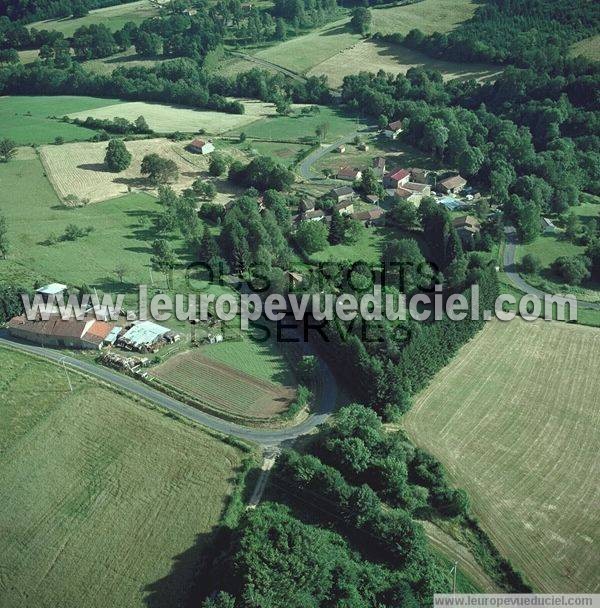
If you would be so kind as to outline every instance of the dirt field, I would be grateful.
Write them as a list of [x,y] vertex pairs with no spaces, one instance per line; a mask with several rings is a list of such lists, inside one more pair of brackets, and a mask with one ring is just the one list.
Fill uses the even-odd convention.
[[286,387],[262,380],[204,356],[196,349],[173,357],[149,372],[151,376],[191,397],[202,408],[217,414],[224,414],[232,417],[248,419],[263,420],[284,412],[295,396],[292,387]]
[[416,444],[431,452],[445,464],[453,480],[468,491],[476,515],[501,552],[521,570],[537,590],[545,592],[597,592],[600,588],[600,560],[597,548],[600,541],[600,459],[598,455],[600,419],[600,387],[597,376],[600,363],[600,330],[560,323],[514,321],[510,323],[494,322],[463,348],[453,362],[438,374],[431,386],[420,394],[404,421],[407,432]]
[[0,580],[0,605],[4,608],[134,608],[187,605],[189,591],[236,480],[243,452],[195,428],[167,417],[79,375],[71,372],[72,393],[63,368],[0,348],[0,419]]
[[240,99],[244,106],[245,114],[233,114],[204,110],[195,110],[188,107],[181,107],[149,102],[127,102],[69,114],[69,118],[77,118],[84,120],[89,116],[102,119],[123,118],[133,121],[142,114],[150,127],[158,133],[171,133],[177,131],[192,133],[201,130],[211,134],[218,134],[250,124],[262,118],[277,115],[274,104],[254,100]]
[[[86,142],[53,146],[40,147],[40,155],[50,181],[61,200],[72,193],[81,198],[89,198],[91,202],[97,202],[123,195],[130,191],[155,192],[155,188],[149,185],[146,178],[140,174],[141,161],[146,154],[155,153],[173,160],[179,167],[179,179],[171,185],[177,192],[189,187],[197,177],[208,178],[208,156],[193,154],[186,151],[185,147],[189,142],[174,142],[164,139],[152,139],[126,142],[126,146],[133,157],[130,167],[121,173],[114,173],[107,170],[104,164],[104,159],[107,142]],[[219,193],[215,202],[225,203],[234,195],[239,193],[232,185],[223,180],[216,180],[215,184]],[[231,150],[241,157],[243,153]]]
[[400,45],[390,45],[374,41],[362,40],[354,45],[334,55],[311,69],[307,75],[326,75],[331,86],[341,86],[344,76],[355,74],[362,70],[376,72],[381,69],[387,72],[395,74],[401,73],[405,74],[411,67],[423,67],[439,70],[445,80],[457,78],[461,80],[474,79],[484,81],[493,78],[499,74],[501,70],[496,66],[484,64],[450,62],[434,59]]

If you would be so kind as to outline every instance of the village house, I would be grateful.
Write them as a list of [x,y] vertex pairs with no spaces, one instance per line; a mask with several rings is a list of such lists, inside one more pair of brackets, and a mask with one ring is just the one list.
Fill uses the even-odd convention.
[[288,281],[290,287],[295,288],[299,286],[303,281],[303,276],[299,273],[291,271],[284,271],[284,275]]
[[188,146],[189,151],[200,154],[209,154],[215,150],[215,148],[212,142],[196,138]]
[[354,211],[354,206],[352,200],[348,199],[336,204],[334,208],[342,215],[351,215]]
[[556,225],[548,218],[542,216],[540,223],[541,230],[543,234],[552,234],[556,233],[557,229]]
[[432,171],[420,168],[411,168],[409,169],[411,176],[411,182],[424,184],[428,183],[428,177],[431,172]]
[[464,178],[459,175],[457,175],[445,179],[437,183],[437,189],[444,193],[449,194],[456,194],[462,191],[462,189],[466,186],[467,182]]
[[386,159],[383,157],[374,157],[372,165],[373,170],[376,175],[381,176],[385,173],[386,163]]
[[341,180],[348,181],[359,181],[362,177],[362,171],[359,169],[346,166],[341,168],[338,172],[336,177]]
[[301,212],[305,212],[315,210],[316,200],[314,197],[307,196],[302,199],[299,206]]
[[335,200],[338,203],[354,198],[355,194],[354,190],[348,186],[344,186],[335,188],[330,191],[329,196]]
[[373,205],[377,205],[379,201],[379,196],[374,194],[369,194],[364,197],[367,202],[373,204]]
[[320,221],[325,218],[325,214],[323,210],[319,209],[315,209],[307,212],[302,215],[300,219],[311,221]]
[[46,321],[40,317],[34,320],[29,320],[24,316],[18,316],[11,319],[8,323],[8,331],[12,336],[47,347],[98,350],[112,342],[116,337],[114,332],[115,324],[97,320],[90,315],[80,320],[74,318],[65,320],[58,314],[51,314]]
[[409,202],[415,203],[419,203],[422,198],[421,194],[408,189],[402,186],[395,189],[388,190],[387,193],[396,200],[405,200]]
[[345,153],[346,151],[346,147],[343,143],[336,148],[336,151],[341,154]]
[[412,191],[421,195],[422,196],[429,196],[431,193],[431,185],[427,184],[412,182],[406,182],[402,187],[405,189]]
[[389,138],[395,140],[403,130],[401,120],[396,120],[398,121],[390,122],[384,130],[384,135]]
[[402,186],[410,181],[410,172],[406,169],[401,168],[397,168],[384,174],[383,180],[383,184],[385,188],[393,188],[395,189]]
[[385,210],[378,206],[374,208],[366,211],[357,212],[352,214],[351,218],[363,223],[368,227],[374,225],[381,225],[384,221]]
[[477,217],[466,215],[455,218],[452,223],[462,241],[466,244],[471,245],[473,244],[473,240],[476,235],[480,233],[481,228],[481,224]]

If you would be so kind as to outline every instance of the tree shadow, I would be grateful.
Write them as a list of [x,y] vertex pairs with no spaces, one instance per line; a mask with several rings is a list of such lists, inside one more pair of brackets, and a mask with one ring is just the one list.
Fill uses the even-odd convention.
[[92,171],[97,172],[112,173],[108,169],[105,163],[85,163],[77,166],[77,168],[84,170]]
[[[162,578],[146,586],[144,590],[147,594],[144,598],[145,605],[149,608],[170,608],[177,606],[188,608],[200,606],[201,600],[212,592],[220,588],[219,582],[209,575],[213,562],[224,555],[229,545],[231,530],[224,525],[214,525],[209,532],[197,534],[193,545],[181,553],[173,557],[170,573]],[[243,491],[243,501],[245,505],[248,501],[252,488],[249,477]],[[235,468],[234,474],[227,480],[232,484],[238,483],[242,466]],[[222,521],[226,508],[221,515]]]
[[148,179],[143,177],[131,178],[120,177],[113,180],[115,184],[116,183],[125,185],[132,188],[149,190],[153,188],[152,184],[149,183]]

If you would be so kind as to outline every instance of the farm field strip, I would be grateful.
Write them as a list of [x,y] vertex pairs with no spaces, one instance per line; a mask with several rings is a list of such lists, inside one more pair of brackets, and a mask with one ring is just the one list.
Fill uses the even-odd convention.
[[269,418],[284,411],[294,397],[293,389],[277,385],[254,377],[208,358],[196,351],[190,351],[173,357],[149,372],[150,376],[155,377],[166,384],[187,395],[207,408],[236,416],[259,419]]
[[108,105],[89,111],[76,112],[69,114],[70,118],[77,118],[84,121],[88,116],[100,119],[111,119],[118,117],[133,121],[141,115],[145,118],[149,126],[158,133],[171,133],[177,131],[189,133],[202,130],[212,134],[218,134],[248,125],[262,118],[276,115],[275,104],[246,99],[238,99],[243,103],[245,110],[244,114],[235,114],[148,102],[125,102],[113,105]]
[[221,517],[242,460],[242,452],[196,428],[171,419],[78,374],[70,374],[73,389],[71,393],[63,370],[55,365],[10,350],[0,349],[0,385],[5,396],[0,402],[3,423],[0,427],[0,475],[3,481],[0,492],[0,592],[3,608],[20,608],[26,604],[38,608],[111,608],[118,605],[134,608],[170,602],[182,606],[199,567],[210,536]]
[[560,323],[514,321],[510,323],[494,322],[462,349],[452,363],[439,373],[432,384],[418,396],[412,409],[405,417],[404,425],[411,439],[419,446],[431,452],[445,464],[456,484],[468,491],[475,512],[499,549],[530,581],[536,589],[546,592],[597,592],[600,584],[596,575],[600,564],[595,547],[599,541],[600,513],[596,507],[600,501],[598,449],[600,421],[600,392],[597,381],[597,371],[600,364],[600,332],[596,329]]
[[413,67],[421,67],[440,71],[444,80],[458,79],[463,80],[473,79],[483,81],[493,79],[501,72],[501,68],[489,64],[452,62],[431,58],[426,55],[403,46],[368,40],[361,40],[354,45],[345,49],[313,67],[306,75],[311,76],[326,75],[331,86],[338,87],[342,85],[344,77],[365,70],[375,72],[382,70],[394,74],[404,74]]

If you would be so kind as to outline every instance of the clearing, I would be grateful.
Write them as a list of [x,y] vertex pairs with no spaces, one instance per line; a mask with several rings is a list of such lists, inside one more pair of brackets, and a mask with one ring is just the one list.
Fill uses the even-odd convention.
[[380,70],[394,74],[405,74],[410,68],[421,67],[440,71],[445,81],[453,79],[486,81],[497,77],[501,70],[498,66],[480,63],[467,63],[438,60],[400,45],[395,45],[373,40],[362,40],[354,45],[338,53],[315,66],[308,72],[308,76],[317,75],[326,75],[331,86],[338,87],[342,85],[344,77],[366,70],[373,72]]
[[[133,158],[129,168],[119,173],[114,173],[107,170],[104,161],[107,142],[88,142],[68,144],[60,146],[45,146],[40,149],[40,156],[52,184],[61,199],[73,194],[81,198],[86,198],[93,202],[102,201],[120,196],[134,190],[155,193],[156,188],[148,183],[147,178],[140,173],[141,163],[144,156],[153,152],[174,161],[179,169],[179,178],[171,185],[177,192],[187,188],[198,178],[208,178],[208,156],[190,153],[184,149],[188,142],[176,142],[159,138],[125,142],[126,146]],[[223,180],[216,180],[215,184],[220,194],[215,201],[224,203],[237,193],[231,184]]]
[[569,54],[574,57],[580,55],[582,55],[587,58],[594,61],[600,61],[600,34],[598,35],[584,39],[572,45]]
[[196,427],[171,419],[76,373],[69,373],[74,390],[70,392],[64,370],[52,364],[6,349],[0,349],[0,385],[5,396],[0,402],[2,424],[0,428],[0,476],[3,482],[0,491],[0,572],[0,592],[3,608],[34,606],[38,608],[111,608],[115,606],[184,605],[212,533],[220,521],[244,454]]
[[56,137],[61,137],[66,141],[77,141],[87,139],[95,135],[96,131],[71,124],[62,122],[51,117],[62,117],[69,113],[78,112],[88,113],[98,107],[109,105],[116,108],[120,101],[114,99],[105,99],[81,96],[6,96],[0,98],[0,138],[6,137],[15,141],[18,145],[45,144],[53,142]]
[[600,393],[597,376],[600,359],[600,333],[597,329],[556,322],[526,322],[519,319],[509,323],[492,322],[458,353],[455,358],[416,399],[414,406],[405,416],[404,425],[411,439],[419,446],[435,455],[447,468],[454,482],[469,493],[475,514],[502,554],[521,570],[537,590],[543,592],[596,592],[600,589],[598,545],[600,541],[600,487],[597,482],[600,475],[598,452],[600,420]]
[[69,117],[84,120],[89,116],[101,119],[111,119],[118,117],[133,121],[142,114],[151,128],[158,133],[171,133],[176,131],[191,133],[202,131],[212,134],[219,134],[232,129],[243,127],[263,118],[276,115],[275,104],[246,99],[235,99],[243,103],[245,110],[245,114],[235,114],[206,110],[198,110],[187,107],[145,102],[124,102],[113,105],[104,104],[104,107],[99,107],[93,111],[77,111],[70,113]]
[[158,14],[156,3],[149,0],[139,0],[139,1],[92,10],[85,17],[75,18],[67,17],[58,19],[46,20],[34,23],[27,27],[39,30],[61,31],[65,37],[71,37],[76,30],[81,27],[101,23],[113,32],[121,28],[128,22],[140,23],[144,20]]
[[[148,372],[151,377],[157,379],[168,389],[175,389],[180,396],[187,397],[201,409],[223,417],[244,421],[264,421],[284,412],[294,399],[294,388],[260,379],[208,357],[197,350],[192,350],[172,357]],[[220,345],[214,345],[206,348],[213,348]]]

